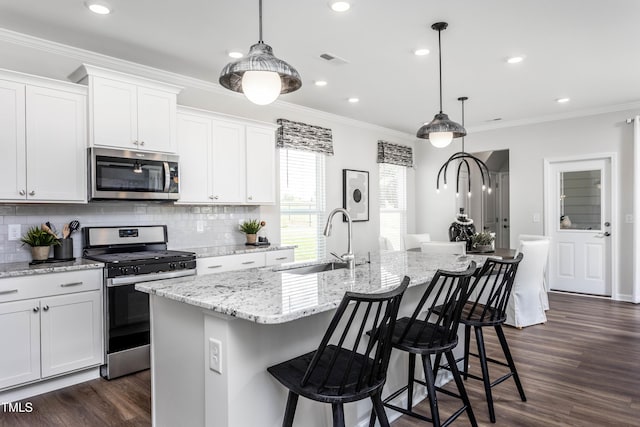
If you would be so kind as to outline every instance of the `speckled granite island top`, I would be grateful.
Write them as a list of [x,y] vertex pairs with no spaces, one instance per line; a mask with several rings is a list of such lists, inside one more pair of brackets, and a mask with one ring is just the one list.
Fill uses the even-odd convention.
[[220,256],[241,254],[259,252],[276,251],[278,250],[293,249],[297,247],[294,245],[281,245],[272,243],[268,246],[236,245],[218,246],[182,249],[179,250],[194,252],[197,258],[203,258]]
[[50,263],[46,263],[31,265],[27,262],[20,262],[0,264],[0,278],[17,277],[39,274],[44,274],[71,271],[90,269],[97,269],[105,267],[103,263],[84,259],[82,258],[76,258],[76,261]]
[[406,274],[411,278],[410,287],[428,282],[438,268],[455,271],[465,270],[472,260],[481,265],[487,257],[477,255],[462,257],[451,255],[429,255],[416,252],[396,251],[372,255],[369,263],[360,264],[353,270],[344,269],[308,274],[293,274],[291,268],[302,264],[286,264],[276,267],[267,267],[184,278],[142,283],[136,285],[137,290],[257,323],[272,324],[283,323],[336,308],[346,291],[369,293],[383,292],[398,285]]

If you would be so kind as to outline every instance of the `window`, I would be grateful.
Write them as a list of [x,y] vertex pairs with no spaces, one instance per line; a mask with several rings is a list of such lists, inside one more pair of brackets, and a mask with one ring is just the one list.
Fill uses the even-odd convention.
[[295,256],[296,261],[321,259],[325,257],[325,239],[322,234],[325,220],[325,162],[324,155],[319,153],[289,149],[280,149],[280,200],[281,222],[281,243],[286,244],[297,245]]
[[387,239],[396,251],[403,248],[402,240],[406,230],[407,215],[406,186],[406,167],[385,163],[379,163],[380,185],[380,236]]

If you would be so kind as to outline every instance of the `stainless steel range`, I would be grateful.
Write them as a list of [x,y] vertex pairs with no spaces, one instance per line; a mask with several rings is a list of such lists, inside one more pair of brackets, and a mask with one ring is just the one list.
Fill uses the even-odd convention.
[[83,257],[105,263],[104,273],[105,351],[105,364],[101,368],[101,375],[109,379],[150,368],[150,327],[148,295],[134,289],[135,283],[170,278],[195,275],[196,262],[194,253],[190,252],[167,250],[167,229],[165,225],[155,226],[108,227],[83,227]]

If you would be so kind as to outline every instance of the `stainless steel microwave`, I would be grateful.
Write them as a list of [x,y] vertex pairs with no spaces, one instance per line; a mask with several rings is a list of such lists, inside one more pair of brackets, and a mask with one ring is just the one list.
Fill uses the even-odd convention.
[[176,155],[92,147],[89,151],[89,177],[90,199],[154,200],[177,200],[179,196],[178,156]]

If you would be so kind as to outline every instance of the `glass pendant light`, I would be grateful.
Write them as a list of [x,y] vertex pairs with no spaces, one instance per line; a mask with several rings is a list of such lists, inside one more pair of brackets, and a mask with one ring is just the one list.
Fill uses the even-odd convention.
[[448,146],[454,138],[462,137],[466,135],[466,131],[463,126],[449,119],[448,115],[443,113],[442,108],[442,67],[441,44],[441,31],[448,27],[447,22],[437,22],[430,27],[438,32],[439,52],[439,82],[440,104],[440,109],[439,113],[435,115],[433,120],[419,129],[417,133],[417,138],[429,139],[434,147],[441,148]]
[[222,71],[219,78],[219,83],[224,87],[233,91],[243,93],[252,102],[258,105],[266,105],[275,101],[279,95],[295,91],[303,85],[298,71],[286,62],[274,56],[271,47],[262,41],[262,0],[259,0],[259,42],[251,46],[248,55],[234,62],[227,64]]

